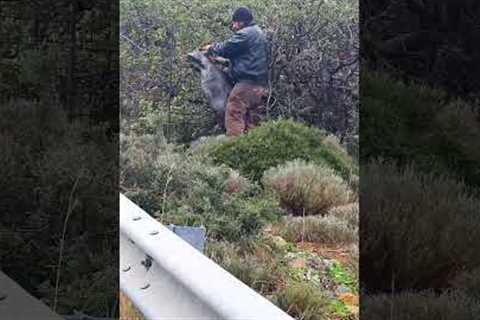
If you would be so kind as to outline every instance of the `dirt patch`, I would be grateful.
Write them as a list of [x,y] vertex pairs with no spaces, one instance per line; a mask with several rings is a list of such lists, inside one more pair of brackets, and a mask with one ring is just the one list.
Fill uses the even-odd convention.
[[317,254],[318,256],[334,260],[338,262],[343,266],[347,264],[348,256],[349,255],[348,250],[343,247],[337,246],[330,246],[322,244],[310,242],[298,242],[296,245],[299,249]]

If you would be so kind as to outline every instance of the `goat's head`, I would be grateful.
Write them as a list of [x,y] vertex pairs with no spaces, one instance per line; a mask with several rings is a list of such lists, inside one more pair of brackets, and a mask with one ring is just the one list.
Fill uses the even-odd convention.
[[201,71],[208,68],[208,67],[211,63],[205,54],[200,51],[195,51],[190,53],[189,54],[188,52],[187,57],[192,67],[197,71]]

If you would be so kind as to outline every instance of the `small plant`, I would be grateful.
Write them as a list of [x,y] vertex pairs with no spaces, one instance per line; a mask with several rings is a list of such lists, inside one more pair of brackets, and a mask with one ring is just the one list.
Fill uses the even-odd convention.
[[316,215],[320,214],[325,215],[329,209],[335,206],[343,205],[347,203],[351,196],[351,192],[347,184],[331,169],[325,166],[318,165],[299,160],[295,160],[265,171],[262,182],[266,190],[273,192],[279,196],[282,206],[294,215]]
[[254,190],[254,186],[249,180],[244,177],[241,176],[237,171],[233,170],[232,170],[224,184],[224,192],[227,194],[242,193],[246,193]]
[[332,300],[330,303],[330,309],[333,316],[337,317],[344,318],[348,317],[351,313],[350,312],[347,308],[344,303],[338,300]]
[[324,320],[329,319],[329,299],[321,293],[314,287],[304,282],[300,283],[289,283],[278,293],[274,296],[274,302],[283,310],[297,319],[310,320]]
[[353,292],[358,292],[358,289],[356,285],[355,281],[344,269],[339,263],[335,262],[329,270],[329,274],[331,278],[336,284],[347,287],[348,288]]
[[258,241],[249,241],[245,248],[239,244],[235,244],[221,241],[219,242],[209,242],[207,246],[206,255],[231,273],[240,280],[250,287],[265,295],[270,294],[276,290],[283,281],[283,274],[271,252],[262,247]]
[[278,226],[278,228],[282,237],[289,241],[296,242],[303,241],[338,245],[336,244],[350,243],[358,241],[358,226],[353,227],[349,225],[345,221],[333,216],[327,216],[323,217],[319,216],[310,216],[306,217],[285,217]]

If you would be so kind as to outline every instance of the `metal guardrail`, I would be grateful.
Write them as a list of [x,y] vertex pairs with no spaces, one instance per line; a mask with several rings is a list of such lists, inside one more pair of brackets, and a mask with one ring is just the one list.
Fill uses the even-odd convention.
[[153,218],[121,193],[120,196],[120,288],[147,319],[154,320],[172,319],[179,320],[193,319],[245,320],[294,320],[290,316],[212,261]]
[[45,304],[31,295],[19,285],[0,270],[0,319],[22,319],[29,320],[27,319],[50,320],[64,320],[61,316],[55,313]]

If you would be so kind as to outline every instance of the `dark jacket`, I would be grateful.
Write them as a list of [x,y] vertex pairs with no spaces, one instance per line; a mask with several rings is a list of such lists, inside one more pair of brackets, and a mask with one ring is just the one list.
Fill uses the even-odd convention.
[[268,80],[268,46],[266,38],[262,30],[253,22],[247,26],[238,31],[229,39],[222,43],[214,43],[208,52],[229,59],[231,63],[229,74],[234,83],[243,82],[247,82],[262,85],[266,85]]

